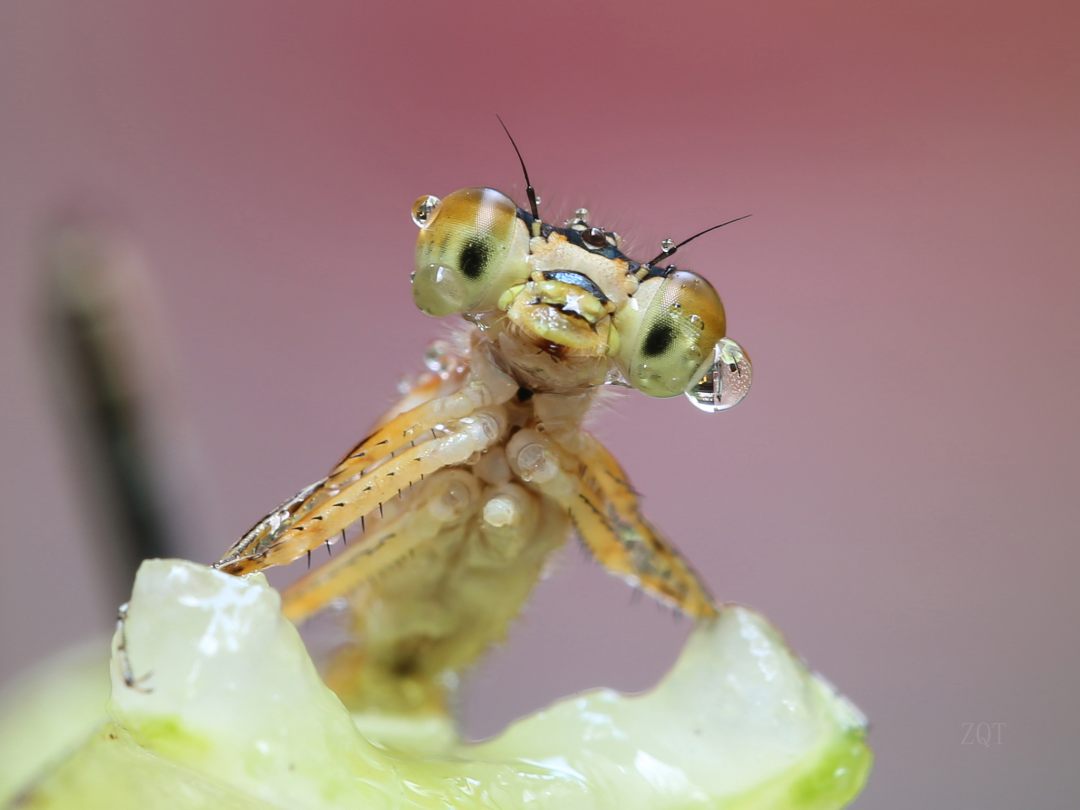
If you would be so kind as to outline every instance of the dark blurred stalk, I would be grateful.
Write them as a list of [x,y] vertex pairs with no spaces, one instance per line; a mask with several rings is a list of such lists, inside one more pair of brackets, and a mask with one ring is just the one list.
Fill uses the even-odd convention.
[[56,228],[47,235],[44,255],[50,360],[67,430],[67,442],[78,470],[77,478],[89,505],[87,525],[91,523],[105,575],[119,602],[127,599],[137,566],[145,558],[176,555],[178,548],[176,529],[167,512],[162,473],[155,465],[150,430],[145,357],[157,345],[153,335],[145,334],[148,323],[139,317],[140,296],[147,288],[138,259],[124,242],[103,229],[77,224]]

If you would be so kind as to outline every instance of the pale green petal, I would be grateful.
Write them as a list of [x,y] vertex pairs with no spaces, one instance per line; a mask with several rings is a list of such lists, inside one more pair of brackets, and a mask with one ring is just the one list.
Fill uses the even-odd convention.
[[[368,808],[528,808],[648,810],[694,808],[839,808],[860,790],[871,764],[862,715],[792,656],[775,630],[751,610],[728,606],[718,621],[697,626],[673,671],[650,693],[630,698],[604,689],[570,698],[518,723],[496,739],[477,745],[460,744],[445,724],[361,719],[367,738],[332,692],[322,684],[295,629],[280,615],[278,595],[259,574],[240,579],[183,561],[148,561],[140,570],[130,607],[126,638],[132,671],[143,688],[125,686],[115,638],[109,725],[40,779],[24,797],[34,808],[185,808],[189,807]],[[0,725],[0,734],[33,736],[34,728],[25,717],[21,728]]]
[[110,693],[107,638],[99,638],[68,650],[44,664],[34,667],[4,689],[0,697],[0,807],[4,805],[39,772],[84,743],[105,721],[105,705]]

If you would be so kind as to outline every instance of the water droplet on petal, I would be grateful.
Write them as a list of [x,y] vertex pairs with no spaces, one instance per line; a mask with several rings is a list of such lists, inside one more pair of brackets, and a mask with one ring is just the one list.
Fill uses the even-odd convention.
[[711,365],[703,371],[702,376],[686,390],[686,395],[690,402],[702,411],[713,413],[729,409],[741,402],[749,390],[752,380],[752,369],[750,361],[743,349],[734,341],[723,337],[714,348],[714,359]]

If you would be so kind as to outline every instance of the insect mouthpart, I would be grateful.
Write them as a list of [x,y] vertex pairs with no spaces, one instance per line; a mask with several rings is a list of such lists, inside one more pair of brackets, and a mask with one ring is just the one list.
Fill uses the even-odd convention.
[[517,329],[519,335],[539,345],[558,345],[577,355],[599,357],[609,353],[610,317],[615,308],[613,304],[596,283],[580,272],[565,270],[536,271],[529,282],[509,289],[500,303],[504,306],[510,321]]
[[579,287],[591,294],[602,304],[609,304],[609,300],[595,283],[582,273],[565,270],[555,270],[553,271],[545,271],[541,274],[545,280],[561,282]]

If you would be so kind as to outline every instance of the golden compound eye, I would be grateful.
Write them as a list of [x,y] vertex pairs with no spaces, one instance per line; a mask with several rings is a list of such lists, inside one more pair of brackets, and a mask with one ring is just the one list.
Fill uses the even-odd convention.
[[440,199],[432,195],[426,195],[417,199],[412,208],[412,219],[417,226],[422,228],[428,226],[438,214],[438,210],[441,204]]
[[635,295],[640,305],[636,311],[628,307],[616,322],[623,342],[619,356],[630,384],[647,395],[658,397],[677,396],[699,381],[713,360],[714,348],[725,334],[726,324],[724,310],[719,297],[709,282],[690,271],[674,270],[665,278],[653,278],[643,283]]
[[416,269],[413,279],[413,299],[424,313],[437,317],[493,309],[503,291],[513,283],[518,283],[528,277],[526,263],[529,233],[523,222],[517,218],[517,207],[505,194],[488,188],[469,188],[451,194],[440,202],[435,197],[423,197],[413,205],[413,219],[421,227],[416,250]]

